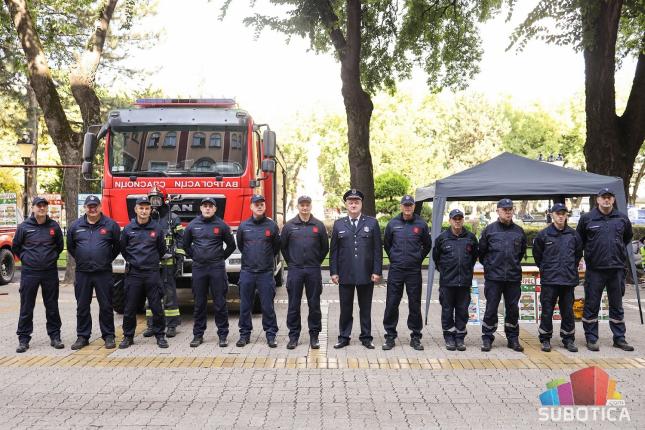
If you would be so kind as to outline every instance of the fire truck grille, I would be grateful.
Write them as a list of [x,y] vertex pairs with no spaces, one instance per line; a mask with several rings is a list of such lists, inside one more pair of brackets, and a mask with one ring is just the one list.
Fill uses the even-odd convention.
[[[201,213],[200,208],[201,200],[208,195],[204,195],[202,196],[196,196],[186,197],[171,201],[170,206],[172,211],[179,216],[182,222],[189,222]],[[226,199],[222,197],[213,197],[217,205],[216,215],[221,218],[224,218]],[[127,206],[129,218],[131,219],[136,216],[134,210],[136,199],[137,197],[127,197]]]

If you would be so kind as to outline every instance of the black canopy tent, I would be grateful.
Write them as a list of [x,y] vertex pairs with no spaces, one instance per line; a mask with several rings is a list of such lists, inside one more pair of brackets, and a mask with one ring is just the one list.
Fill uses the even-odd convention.
[[[521,200],[546,200],[563,201],[567,197],[593,196],[602,188],[608,188],[615,193],[618,209],[626,213],[626,201],[622,178],[613,177],[584,172],[530,159],[505,152],[494,158],[481,164],[440,180],[429,186],[417,189],[415,195],[418,210],[424,201],[432,201],[433,205],[431,234],[433,247],[440,233],[446,202],[455,200],[466,201],[494,201],[505,197]],[[428,273],[428,281],[425,312],[427,325],[428,314],[433,285],[435,268],[434,261],[430,258]],[[633,279],[637,280],[636,272],[631,245],[627,245]],[[635,281],[641,324],[643,320],[638,283]]]

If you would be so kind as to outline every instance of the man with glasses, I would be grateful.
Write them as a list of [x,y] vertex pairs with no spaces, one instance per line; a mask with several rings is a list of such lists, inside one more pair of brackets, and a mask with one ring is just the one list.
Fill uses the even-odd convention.
[[511,199],[503,198],[497,204],[498,221],[491,223],[483,230],[479,243],[479,258],[484,267],[486,308],[482,324],[482,351],[487,352],[491,350],[497,328],[498,318],[497,314],[500,301],[503,295],[505,306],[505,314],[504,329],[507,339],[507,347],[521,353],[523,349],[519,341],[519,310],[518,303],[521,293],[521,284],[522,272],[521,261],[525,254],[527,246],[527,238],[524,230],[513,222],[513,203]]
[[626,351],[633,351],[634,347],[628,344],[625,339],[626,331],[622,298],[625,288],[625,267],[628,262],[626,246],[630,244],[633,235],[631,222],[627,216],[615,208],[615,193],[607,188],[603,188],[597,194],[596,200],[597,206],[587,213],[582,215],[576,230],[581,236],[584,247],[584,256],[586,265],[585,282],[585,302],[582,321],[588,349],[592,351],[599,351],[598,338],[598,315],[603,291],[606,287],[609,304],[609,325],[613,335],[613,346]]

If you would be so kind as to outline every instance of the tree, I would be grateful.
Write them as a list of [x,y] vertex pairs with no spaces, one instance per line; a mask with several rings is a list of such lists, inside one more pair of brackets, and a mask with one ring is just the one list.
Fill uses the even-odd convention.
[[[585,91],[586,137],[584,152],[588,171],[623,178],[626,196],[628,196],[630,180],[633,173],[635,160],[645,138],[645,3],[641,0],[541,0],[513,34],[511,44],[521,50],[531,38],[538,38],[554,44],[571,46],[577,51],[583,51],[585,66]],[[627,55],[637,57],[636,68],[629,97],[622,115],[616,114],[615,69]],[[555,30],[550,30],[548,26],[540,25],[544,21],[555,21]],[[517,0],[509,0],[511,11]]]
[[[283,16],[254,15],[245,19],[245,23],[255,27],[257,35],[265,28],[309,39],[312,50],[318,53],[332,51],[340,63],[340,74],[347,126],[348,154],[351,186],[362,190],[365,195],[364,213],[375,215],[373,167],[370,149],[370,122],[373,110],[372,95],[379,89],[394,90],[397,80],[409,78],[414,64],[421,65],[428,76],[428,84],[434,90],[444,87],[461,88],[478,71],[477,64],[481,57],[481,49],[477,23],[487,19],[499,9],[500,2],[496,0],[477,1],[429,0],[409,0],[402,4],[396,1],[380,0],[363,1],[359,0],[332,1],[326,0],[269,0],[270,4],[288,9]],[[227,0],[222,9],[223,18],[232,0]]]
[[[108,36],[109,27],[114,15],[118,0],[106,0],[94,3],[83,0],[66,2],[57,2],[52,13],[58,17],[57,26],[41,28],[38,19],[40,10],[36,6],[43,6],[43,10],[50,13],[49,4],[29,5],[26,0],[3,0],[7,9],[24,55],[26,75],[30,86],[33,90],[45,120],[48,132],[58,151],[63,164],[80,164],[84,131],[91,125],[101,123],[100,108],[101,104],[96,92],[96,84],[97,72]],[[77,50],[69,53],[74,59],[69,73],[59,77],[52,70],[41,34],[57,34],[52,38],[67,48],[64,35],[78,24],[86,26],[76,29],[76,34],[85,34],[85,43],[82,47],[74,45]],[[77,217],[77,197],[81,180],[78,169],[69,169],[64,176],[63,188],[66,205],[66,218],[71,221]],[[70,91],[80,115],[81,120],[80,124],[69,116],[65,109],[57,78],[69,82]],[[123,26],[127,28],[132,15],[133,0],[127,3],[124,13]],[[66,275],[66,282],[73,278],[73,261],[69,259]],[[58,28],[65,29],[57,33]],[[74,39],[78,43],[78,38]]]
[[407,177],[396,171],[391,171],[378,175],[375,179],[375,191],[377,212],[390,216],[397,212],[399,205],[397,199],[408,193],[410,188],[410,181]]

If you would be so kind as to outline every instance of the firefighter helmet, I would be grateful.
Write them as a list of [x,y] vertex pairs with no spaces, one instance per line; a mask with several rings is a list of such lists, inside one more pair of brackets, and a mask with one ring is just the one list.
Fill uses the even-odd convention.
[[155,185],[157,186],[153,186],[148,195],[150,203],[153,208],[158,208],[164,205],[167,200],[167,193],[164,187],[159,185]]

